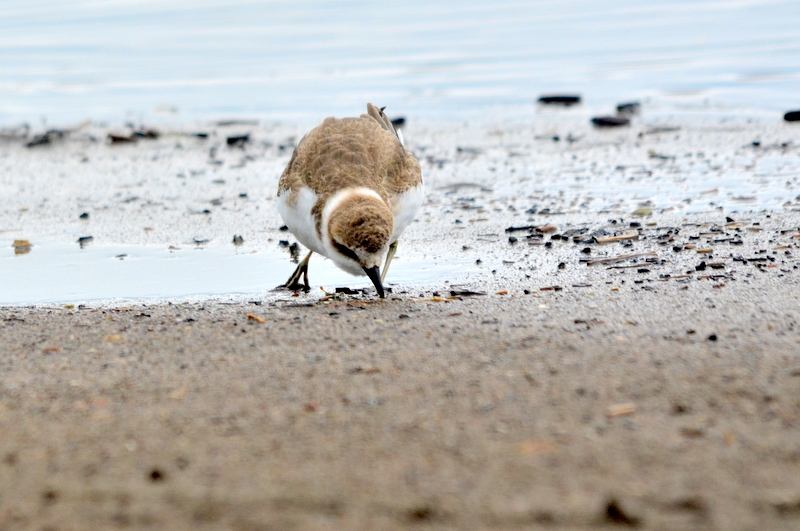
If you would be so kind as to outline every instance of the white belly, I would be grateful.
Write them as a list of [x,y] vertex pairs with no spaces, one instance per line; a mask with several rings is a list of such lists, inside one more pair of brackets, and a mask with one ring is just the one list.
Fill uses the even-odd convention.
[[424,186],[421,184],[415,188],[397,196],[393,202],[394,229],[390,243],[395,242],[400,236],[405,229],[413,220],[424,200]]
[[316,224],[311,211],[317,201],[317,194],[308,187],[303,187],[298,190],[296,200],[290,203],[289,199],[291,192],[287,190],[278,196],[277,204],[280,215],[289,229],[301,244],[313,252],[326,256],[325,248],[319,238],[316,228]]

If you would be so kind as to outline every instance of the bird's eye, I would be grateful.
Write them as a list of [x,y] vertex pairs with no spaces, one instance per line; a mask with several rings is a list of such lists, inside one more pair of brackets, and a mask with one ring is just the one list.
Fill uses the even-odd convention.
[[348,257],[357,262],[359,262],[359,259],[355,252],[345,246],[334,241],[333,244],[337,251],[343,255]]

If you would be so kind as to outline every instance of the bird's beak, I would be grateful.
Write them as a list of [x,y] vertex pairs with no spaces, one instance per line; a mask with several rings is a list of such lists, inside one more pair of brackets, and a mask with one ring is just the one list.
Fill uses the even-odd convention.
[[373,266],[375,267],[369,268],[363,267],[363,270],[373,283],[377,291],[380,298],[385,298],[384,289],[382,285],[381,279],[380,268],[377,266]]

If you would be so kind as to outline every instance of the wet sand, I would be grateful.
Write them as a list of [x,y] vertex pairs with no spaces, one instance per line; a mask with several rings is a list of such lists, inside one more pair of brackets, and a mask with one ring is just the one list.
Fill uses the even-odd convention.
[[[388,300],[376,300],[371,290],[355,295],[260,293],[189,301],[81,301],[0,307],[0,479],[0,528],[13,529],[153,528],[312,529],[495,528],[796,529],[800,523],[800,430],[799,214],[793,210],[798,160],[790,129],[775,125],[720,124],[693,132],[684,122],[681,131],[655,142],[645,124],[620,132],[521,126],[500,142],[496,127],[408,131],[426,166],[430,196],[403,249],[410,258],[456,253],[476,268],[471,274],[394,287]],[[199,227],[222,242],[252,226],[255,245],[277,247],[282,234],[269,198],[280,167],[288,156],[276,147],[214,150],[223,164],[208,163],[210,144],[180,148],[163,140],[118,147],[80,140],[33,152],[9,141],[4,147],[11,171],[2,185],[16,194],[2,204],[3,236],[38,238],[68,241],[87,230],[76,216],[88,209],[96,243],[171,245],[192,240]],[[196,159],[212,169],[184,187],[168,152]],[[221,188],[222,206],[210,215],[189,213]],[[77,166],[93,186],[67,185]],[[60,159],[68,177],[46,181]],[[249,201],[232,207],[243,184]],[[162,188],[174,180],[186,193]],[[93,149],[85,163],[74,153]],[[285,273],[269,271],[276,285]],[[559,142],[535,136],[561,134]],[[565,142],[568,131],[583,139]]]

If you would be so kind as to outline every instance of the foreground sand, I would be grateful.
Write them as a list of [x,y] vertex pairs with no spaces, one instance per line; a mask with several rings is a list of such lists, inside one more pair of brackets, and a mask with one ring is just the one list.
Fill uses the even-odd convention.
[[[610,136],[584,130],[587,140],[556,144],[522,127],[503,141],[494,130],[464,135],[477,149],[460,148],[458,135],[418,132],[417,142],[439,150],[426,160],[430,200],[409,232],[408,257],[453,253],[478,268],[457,287],[435,278],[427,285],[395,285],[392,297],[380,302],[369,293],[342,296],[261,294],[188,303],[127,302],[0,307],[0,529],[402,529],[416,526],[435,529],[610,528],[633,526],[649,529],[797,529],[800,525],[800,367],[798,215],[791,203],[760,212],[731,212],[730,203],[751,201],[752,185],[796,195],[798,150],[785,144],[787,129],[723,125],[676,134],[671,128],[642,138],[633,130]],[[199,233],[227,242],[237,232],[264,249],[283,236],[271,205],[258,209],[274,192],[274,181],[288,154],[257,146],[249,163],[241,151],[212,147],[212,155],[242,162],[188,178],[173,172],[206,162],[208,145],[177,147],[171,141],[146,147],[109,147],[86,142],[36,152],[8,144],[7,195],[0,207],[1,226],[35,242],[61,238],[68,242],[90,230],[98,242],[183,244]],[[696,202],[710,198],[727,208],[690,215],[658,201],[674,187]],[[630,217],[639,200],[625,186],[661,186],[640,218]],[[192,214],[222,188],[226,191],[211,217]],[[57,176],[83,167],[84,187]],[[602,244],[587,237],[593,230],[599,239],[628,234],[636,237]],[[770,147],[745,148],[753,138],[770,136]],[[741,171],[750,177],[739,192],[731,175]],[[504,233],[512,224],[549,227]],[[82,210],[91,210],[90,226],[77,219]],[[551,236],[576,230],[567,242]]]
[[276,529],[395,529],[423,523],[439,528],[524,528],[534,523],[559,528],[637,524],[647,528],[796,529],[800,522],[800,349],[796,299],[784,286],[756,281],[716,289],[711,282],[694,284],[691,297],[679,296],[678,285],[665,283],[655,291],[628,290],[603,298],[602,308],[587,311],[585,297],[569,292],[513,297],[497,295],[439,302],[397,298],[373,303],[355,297],[307,306],[198,304],[143,306],[126,309],[3,309],[0,474],[4,486],[0,519],[3,528],[79,529],[109,527]]

